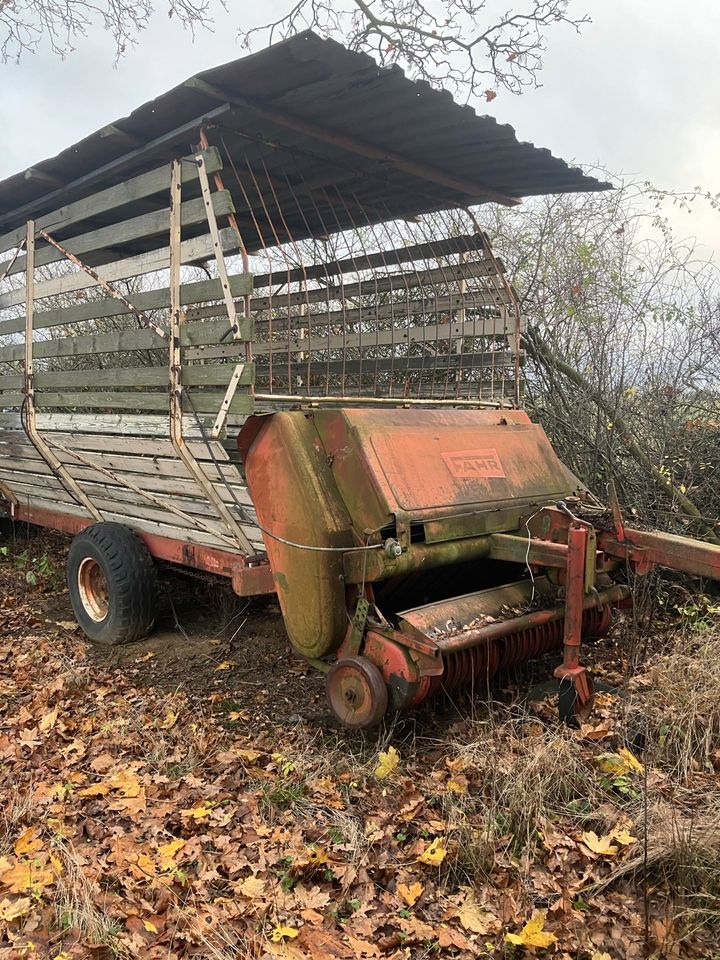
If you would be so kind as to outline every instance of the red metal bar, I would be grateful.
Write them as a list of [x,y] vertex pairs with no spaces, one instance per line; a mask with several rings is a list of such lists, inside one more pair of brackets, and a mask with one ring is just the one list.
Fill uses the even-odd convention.
[[[241,590],[241,595],[251,595],[250,590],[254,587],[254,594],[274,593],[275,589],[269,564],[247,567],[243,555],[141,531],[135,530],[153,557],[159,559],[233,579],[233,587],[237,583]],[[14,520],[25,522],[57,530],[74,535],[96,522],[93,518],[74,516],[58,512],[25,506],[19,502],[14,509]]]
[[636,530],[625,526],[623,542],[617,540],[615,531],[602,531],[598,533],[598,545],[607,555],[623,559],[627,557],[638,567],[638,572],[644,572],[656,565],[698,576],[720,581],[720,546],[689,538],[666,533]]

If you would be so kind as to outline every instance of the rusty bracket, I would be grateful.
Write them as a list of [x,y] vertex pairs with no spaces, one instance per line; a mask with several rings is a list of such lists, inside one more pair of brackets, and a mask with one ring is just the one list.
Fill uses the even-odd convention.
[[367,622],[370,605],[369,601],[361,595],[358,599],[351,627],[350,636],[345,646],[347,652],[345,655],[349,656],[358,654],[361,646]]

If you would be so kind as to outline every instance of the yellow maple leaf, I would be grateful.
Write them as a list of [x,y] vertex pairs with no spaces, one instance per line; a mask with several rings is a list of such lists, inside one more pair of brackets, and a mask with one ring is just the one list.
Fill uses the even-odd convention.
[[177,721],[177,714],[172,711],[168,711],[164,719],[160,725],[161,729],[169,729],[173,727]]
[[457,915],[462,926],[468,931],[482,935],[486,935],[492,933],[499,925],[497,917],[492,913],[482,909],[475,899],[471,892],[463,904],[459,909]]
[[156,925],[151,921],[147,920],[143,920],[143,925],[146,931],[153,933],[158,933],[158,929]]
[[165,844],[159,845],[157,849],[159,859],[159,863],[162,870],[169,870],[175,868],[175,856],[185,845],[185,841],[181,839],[176,839]]
[[218,664],[215,668],[215,672],[221,671],[225,671],[231,669],[235,665],[233,661],[226,660]]
[[400,761],[400,757],[395,747],[390,746],[387,751],[380,752],[378,758],[378,762],[375,769],[374,774],[376,778],[381,779],[388,777],[397,767]]
[[30,892],[37,895],[46,887],[55,883],[55,874],[53,870],[31,861],[19,861],[14,865],[0,873],[0,885],[7,886],[10,893],[16,893],[20,894]]
[[600,837],[593,831],[583,832],[582,840],[586,847],[593,852],[600,855],[612,856],[616,854],[619,848],[613,843],[613,835],[607,835]]
[[627,748],[624,747],[619,749],[616,753],[607,753],[599,755],[596,759],[602,770],[614,776],[623,776],[630,772],[641,774],[644,772],[644,767],[637,759]]
[[630,845],[637,842],[637,838],[631,835],[627,829],[621,828],[615,828],[610,835],[612,839],[624,846]]
[[545,915],[544,911],[535,911],[531,919],[518,934],[507,933],[504,940],[518,946],[524,946],[546,948],[558,940],[553,933],[544,931]]
[[422,862],[429,865],[439,865],[445,858],[447,851],[444,837],[438,837],[433,840],[418,858]]
[[109,779],[109,783],[110,789],[118,791],[124,798],[135,798],[139,796],[142,788],[141,784],[135,773],[129,770],[121,770]]
[[447,782],[448,790],[457,794],[463,794],[467,792],[467,780],[463,775],[451,778]]
[[191,808],[187,808],[180,811],[182,815],[191,819],[199,820],[209,816],[212,811],[212,806],[209,804],[201,804]]
[[17,856],[22,856],[26,854],[35,853],[43,848],[43,842],[39,839],[37,829],[33,827],[28,827],[18,838],[14,845],[14,851]]
[[398,883],[397,888],[398,893],[408,906],[412,907],[417,901],[424,891],[424,887],[422,883],[416,881],[409,885],[402,883]]
[[271,936],[271,940],[276,943],[280,942],[286,939],[292,939],[298,936],[299,931],[295,928],[281,925],[276,925],[273,930]]
[[40,720],[38,725],[40,732],[47,732],[53,728],[58,718],[58,706],[43,716]]
[[110,785],[106,782],[99,782],[77,791],[77,795],[80,797],[90,797],[104,795],[110,792]]
[[265,890],[265,882],[261,879],[255,876],[248,876],[239,886],[240,892],[246,897],[250,899],[255,899],[262,896]]
[[11,922],[29,913],[32,908],[32,902],[30,898],[25,897],[12,901],[7,898],[0,901],[0,920],[7,922]]

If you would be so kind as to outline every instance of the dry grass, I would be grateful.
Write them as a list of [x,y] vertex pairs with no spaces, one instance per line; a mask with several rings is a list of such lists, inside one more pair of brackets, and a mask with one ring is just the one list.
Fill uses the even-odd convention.
[[597,810],[603,799],[595,772],[583,758],[576,738],[562,728],[544,727],[539,723],[508,719],[502,723],[480,723],[472,725],[474,735],[470,741],[455,747],[454,754],[459,765],[479,786],[480,790],[472,795],[447,793],[445,800],[446,814],[469,872],[486,871],[490,851],[502,837],[507,850],[515,857],[532,858],[540,841],[543,825],[560,819],[567,824],[581,824],[598,818]]
[[78,932],[86,942],[106,946],[117,960],[129,960],[131,953],[119,937],[124,928],[98,906],[99,891],[88,879],[84,872],[82,864],[70,842],[63,840],[54,840],[54,852],[63,867],[58,876],[54,904],[57,924],[62,930]]
[[21,831],[21,825],[26,824],[34,812],[33,793],[31,786],[27,786],[20,790],[17,786],[13,786],[3,798],[3,802],[0,808],[0,857],[9,854],[18,835]]
[[647,762],[658,766],[681,783],[687,783],[694,773],[720,771],[720,684],[717,671],[720,660],[720,633],[700,635],[677,635],[667,652],[653,659],[644,673],[632,682],[625,718],[628,740],[644,740]]

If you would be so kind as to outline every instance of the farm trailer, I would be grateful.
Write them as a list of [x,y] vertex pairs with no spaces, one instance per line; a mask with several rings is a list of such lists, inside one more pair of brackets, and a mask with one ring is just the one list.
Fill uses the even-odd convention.
[[543,431],[522,410],[522,317],[512,285],[470,208],[481,203],[516,204],[522,196],[608,187],[437,91],[307,32],[260,53],[201,74],[57,156],[0,183],[0,494],[9,517],[75,534],[68,556],[68,584],[77,619],[91,641],[130,642],[151,632],[157,606],[156,559],[222,575],[241,596],[277,593],[292,647],[325,673],[331,708],[350,727],[372,726],[389,709],[413,707],[435,692],[486,679],[501,668],[553,650],[564,651],[557,670],[561,714],[571,721],[588,715],[594,682],[580,660],[581,642],[608,630],[613,608],[628,602],[630,590],[613,575],[627,566],[641,572],[656,564],[718,579],[720,549],[697,541],[628,529],[615,502],[609,513],[559,461]]

